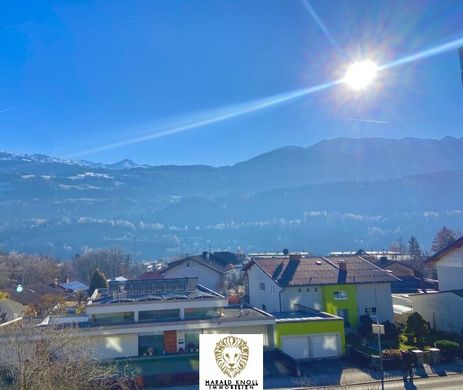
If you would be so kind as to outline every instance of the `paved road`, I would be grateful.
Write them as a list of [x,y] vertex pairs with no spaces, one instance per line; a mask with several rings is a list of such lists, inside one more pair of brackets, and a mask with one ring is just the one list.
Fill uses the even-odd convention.
[[[385,384],[385,389],[390,390],[400,390],[404,389],[409,390],[431,390],[435,389],[444,390],[463,390],[463,375],[450,375],[452,376],[439,377],[435,377],[415,379],[413,384],[408,382],[399,381],[387,382]],[[347,386],[341,386],[340,389],[353,390],[377,390],[381,389],[379,382],[378,384],[357,385]]]

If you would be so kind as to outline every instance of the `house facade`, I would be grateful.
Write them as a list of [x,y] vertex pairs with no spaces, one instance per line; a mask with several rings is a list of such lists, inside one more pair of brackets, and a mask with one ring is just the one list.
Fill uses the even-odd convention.
[[201,285],[214,291],[225,291],[226,285],[226,280],[236,271],[234,266],[230,265],[225,265],[220,263],[207,253],[200,256],[191,256],[169,263],[167,267],[162,272],[165,278],[182,278],[186,277],[193,278],[198,278],[198,281]]
[[439,285],[439,292],[416,294],[410,294],[408,297],[411,303],[413,310],[418,313],[430,324],[433,329],[443,331],[459,333],[463,331],[463,236],[456,240],[456,241],[427,259],[425,261],[425,266],[429,268],[436,266]]
[[[93,346],[96,358],[105,359],[167,355],[172,354],[197,353],[199,349],[199,335],[208,333],[225,334],[263,334],[264,348],[269,349],[278,348],[296,359],[319,358],[337,358],[345,353],[344,320],[340,317],[317,311],[302,305],[296,305],[294,310],[280,313],[276,316],[248,305],[229,305],[225,297],[198,284],[196,278],[177,278],[175,279],[141,280],[131,280],[124,282],[110,282],[107,289],[96,290],[89,300],[85,314],[79,316],[49,317],[40,325],[78,325],[82,331],[82,335],[89,339]],[[303,345],[301,351],[298,345]]]
[[254,258],[245,268],[246,273],[245,280],[249,304],[272,313],[294,310],[297,304],[342,317],[345,321],[347,327],[354,327],[358,325],[360,316],[366,314],[372,316],[375,320],[378,315],[380,321],[393,320],[393,313],[391,291],[391,283],[397,279],[360,256],[344,257],[304,257],[297,255],[291,255],[271,258]]
[[[78,318],[78,324],[93,343],[96,357],[106,359],[142,356],[155,356],[180,353],[197,352],[199,347],[199,333],[241,333],[262,334],[264,338],[264,345],[269,348],[273,348],[273,332],[274,318],[269,314],[254,308],[229,305],[225,297],[198,284],[196,278],[176,278],[174,279],[146,280],[131,280],[124,282],[110,282],[107,289],[96,290],[88,302],[85,315]],[[42,325],[53,324],[52,319]]]
[[429,268],[430,267],[435,266],[437,270],[437,274],[439,283],[439,291],[450,291],[463,289],[463,237],[461,237],[448,246],[427,259],[425,261],[425,266]]

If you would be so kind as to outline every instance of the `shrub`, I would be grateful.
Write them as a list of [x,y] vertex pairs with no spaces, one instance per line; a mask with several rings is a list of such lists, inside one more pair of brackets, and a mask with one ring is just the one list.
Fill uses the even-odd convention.
[[400,333],[398,327],[389,321],[387,321],[383,323],[385,331],[385,333],[383,337],[382,337],[384,341],[384,346],[386,346],[394,348],[398,348],[399,346],[399,339]]
[[363,315],[359,317],[360,323],[358,331],[358,332],[360,336],[368,338],[372,335],[372,320],[370,316],[368,315]]
[[440,349],[442,357],[446,360],[448,361],[452,361],[453,360],[459,356],[460,348],[458,343],[453,341],[447,340],[439,340],[435,342],[435,347],[439,349]]
[[407,319],[405,332],[409,334],[413,334],[416,338],[418,342],[422,342],[424,337],[429,334],[429,328],[427,322],[423,318],[418,312],[413,312]]

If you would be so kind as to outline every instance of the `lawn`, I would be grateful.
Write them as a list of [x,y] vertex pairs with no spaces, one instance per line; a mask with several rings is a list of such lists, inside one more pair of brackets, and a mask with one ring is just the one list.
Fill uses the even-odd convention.
[[129,368],[136,375],[152,375],[174,373],[198,371],[199,369],[199,360],[198,356],[162,356],[164,357],[146,358],[121,360],[116,363],[119,367],[123,368],[126,364]]

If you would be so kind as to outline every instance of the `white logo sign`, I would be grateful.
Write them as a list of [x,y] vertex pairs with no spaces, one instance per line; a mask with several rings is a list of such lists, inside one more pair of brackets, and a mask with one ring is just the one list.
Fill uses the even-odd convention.
[[200,334],[200,390],[263,390],[263,334]]

